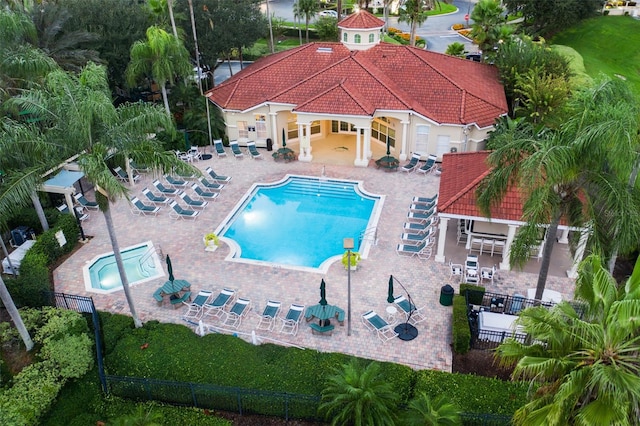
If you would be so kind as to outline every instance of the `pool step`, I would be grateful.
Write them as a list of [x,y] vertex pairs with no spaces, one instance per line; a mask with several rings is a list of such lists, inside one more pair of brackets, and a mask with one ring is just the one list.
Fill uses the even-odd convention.
[[287,190],[286,188],[285,193],[292,193],[308,195],[312,195],[327,196],[335,198],[348,199],[356,200],[360,198],[355,192],[352,185],[339,182],[325,181],[293,181],[288,184]]

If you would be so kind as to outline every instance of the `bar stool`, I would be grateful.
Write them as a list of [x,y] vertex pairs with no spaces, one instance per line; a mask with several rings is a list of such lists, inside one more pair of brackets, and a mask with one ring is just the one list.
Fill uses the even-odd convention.
[[504,253],[504,249],[506,242],[503,240],[494,240],[494,241],[491,252],[491,256],[493,256],[494,252],[500,254]]
[[493,251],[494,241],[493,239],[487,239],[483,238],[482,241],[480,251],[481,256],[484,250],[485,251],[489,252],[489,248],[491,248]]

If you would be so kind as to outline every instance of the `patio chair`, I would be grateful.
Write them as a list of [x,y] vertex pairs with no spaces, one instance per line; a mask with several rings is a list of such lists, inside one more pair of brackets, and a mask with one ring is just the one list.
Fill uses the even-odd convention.
[[526,297],[523,295],[517,293],[512,296],[509,310],[509,314],[514,315],[516,315],[522,310]]
[[169,187],[177,189],[180,188],[184,188],[187,186],[188,182],[173,177],[173,176],[169,175],[165,175],[164,177],[167,182]]
[[156,195],[147,188],[142,189],[142,194],[146,196],[148,200],[154,204],[155,205],[165,205],[169,203],[169,199],[166,197],[162,196],[158,196]]
[[[129,176],[124,170],[123,171],[119,165],[112,170],[116,173],[116,177],[121,181],[127,183],[129,182]],[[133,181],[136,182],[139,180],[140,176],[139,174],[134,174],[133,177]]]
[[236,293],[235,290],[224,288],[213,301],[209,303],[206,303],[203,307],[203,313],[202,317],[211,316],[217,318],[221,317],[222,313],[223,313],[225,308],[231,304],[234,301]]
[[269,300],[265,308],[260,317],[260,320],[257,326],[257,330],[263,330],[272,331],[278,314],[281,308],[281,302]]
[[179,197],[190,207],[200,209],[204,209],[208,204],[208,202],[203,200],[197,200],[192,198],[187,194],[184,192],[180,192]]
[[218,140],[214,140],[214,146],[218,157],[224,157],[228,155],[224,149],[222,139],[216,139]]
[[461,264],[455,264],[450,261],[449,263],[450,271],[450,277],[456,277],[459,283],[462,282],[463,276],[463,265]]
[[383,318],[373,311],[368,311],[362,315],[362,320],[365,326],[371,331],[375,331],[377,336],[381,341],[385,342],[389,340],[398,336],[398,334],[392,329],[390,324],[386,322]]
[[238,298],[234,304],[231,308],[229,312],[224,312],[224,317],[222,320],[223,325],[229,326],[229,327],[237,329],[241,324],[242,319],[249,313],[251,301],[248,299],[242,298]]
[[423,260],[427,260],[428,259],[432,256],[433,252],[433,248],[435,244],[435,239],[434,237],[430,237],[426,240],[424,248],[417,253],[417,257]]
[[142,215],[150,215],[157,216],[157,215],[161,207],[154,206],[150,206],[145,204],[136,197],[129,199],[133,205],[131,209],[133,214]]
[[194,320],[199,320],[202,315],[203,307],[207,302],[214,292],[206,290],[201,290],[193,300],[188,306],[187,312],[183,315],[183,319],[187,321]]
[[245,156],[244,155],[240,149],[238,143],[238,141],[230,141],[230,146],[235,158],[242,158]]
[[302,314],[305,308],[305,305],[291,304],[289,309],[286,315],[282,320],[282,325],[279,333],[287,334],[296,335],[298,331],[300,321],[303,315]]
[[199,150],[197,146],[191,146],[187,152],[187,156],[188,155],[192,158],[192,162],[193,160],[198,161],[202,159],[202,155]]
[[435,155],[431,154],[430,154],[427,159],[424,165],[418,168],[417,172],[425,174],[425,175],[431,172],[435,169],[437,157]]
[[414,204],[422,203],[423,204],[432,204],[437,203],[438,196],[437,192],[433,197],[413,197],[412,202]]
[[205,178],[201,178],[199,181],[204,187],[211,191],[215,191],[219,192],[226,186],[224,185],[219,183],[211,182],[207,181]]
[[213,201],[219,196],[219,192],[209,192],[204,190],[199,186],[195,182],[191,187],[195,194],[202,199],[207,199]]
[[156,179],[152,183],[152,184],[161,194],[166,195],[171,195],[171,196],[179,194],[179,190],[165,187],[160,181]]
[[[414,304],[410,304],[409,300],[401,295],[394,298],[394,303],[405,316],[405,321],[406,321],[414,325],[426,320],[427,317],[424,312],[425,307],[417,308]],[[409,312],[411,315],[409,319]]]
[[145,173],[149,171],[149,168],[146,166],[138,164],[130,158],[129,162],[130,168],[134,173]]
[[179,151],[175,151],[175,153],[178,159],[179,159],[186,162],[191,162],[193,161],[193,157],[186,152]]
[[252,159],[264,159],[264,157],[257,151],[256,147],[255,142],[247,142],[247,147],[249,151],[249,153]]
[[177,219],[185,219],[190,218],[195,220],[200,212],[196,211],[190,210],[185,209],[179,205],[176,201],[171,201],[170,205],[173,211],[170,213],[170,217]]
[[403,166],[399,167],[399,170],[409,173],[414,171],[418,165],[421,155],[418,153],[413,153],[411,158],[409,162]]
[[74,197],[77,203],[83,207],[87,209],[94,210],[98,210],[99,208],[98,203],[89,201],[85,198],[83,194],[79,193],[80,194],[75,194]]
[[490,281],[493,285],[494,275],[495,277],[496,267],[494,266],[490,268],[488,267],[484,267],[480,268],[480,274],[481,282],[483,282],[486,280]]
[[205,174],[206,173],[214,180],[220,182],[229,183],[232,178],[228,176],[218,175],[211,167],[207,167],[205,170]]

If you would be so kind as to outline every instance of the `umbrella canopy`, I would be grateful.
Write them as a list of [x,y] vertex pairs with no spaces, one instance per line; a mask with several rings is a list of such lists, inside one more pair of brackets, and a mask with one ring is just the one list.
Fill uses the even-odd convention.
[[387,302],[389,303],[393,303],[395,299],[394,296],[394,290],[393,277],[394,276],[390,275],[388,286],[388,293]]
[[389,137],[387,137],[387,141],[386,145],[387,149],[386,154],[388,156],[390,156],[390,146]]
[[169,281],[173,282],[175,279],[173,275],[173,270],[171,261],[169,255],[166,255],[167,270],[169,275]]
[[284,127],[282,130],[282,147],[286,147],[286,135]]
[[324,279],[321,280],[320,291],[320,296],[321,298],[319,302],[320,305],[325,306],[327,305],[326,295],[326,291],[325,287],[326,285]]

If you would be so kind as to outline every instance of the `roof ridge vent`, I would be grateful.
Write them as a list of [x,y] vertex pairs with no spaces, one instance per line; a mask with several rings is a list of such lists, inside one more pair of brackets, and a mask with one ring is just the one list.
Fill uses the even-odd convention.
[[333,48],[331,47],[318,47],[317,50],[317,52],[324,53],[331,53],[333,52]]

